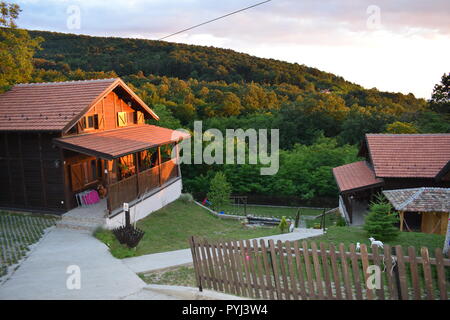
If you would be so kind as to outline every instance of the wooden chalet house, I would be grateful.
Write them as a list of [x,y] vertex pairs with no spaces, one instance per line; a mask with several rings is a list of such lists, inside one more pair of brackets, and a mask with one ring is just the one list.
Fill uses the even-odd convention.
[[183,139],[190,136],[182,132],[145,124],[145,119],[160,119],[120,78],[111,79],[49,83],[19,84],[0,96],[0,207],[4,208],[56,213],[61,214],[80,205],[77,195],[87,190],[92,190],[101,185],[107,189],[107,197],[102,200],[109,216],[119,213],[124,202],[152,201],[151,195],[157,194],[161,206],[177,198],[181,192],[181,176],[179,167],[171,157],[171,150]]
[[[434,188],[450,188],[450,134],[366,134],[358,155],[364,158],[364,160],[334,168],[333,173],[339,189],[340,194],[339,198],[340,208],[350,224],[362,224],[370,202],[375,194],[379,193],[383,190],[390,190],[429,187]],[[404,216],[410,228],[421,230],[422,220],[422,215],[409,214]]]

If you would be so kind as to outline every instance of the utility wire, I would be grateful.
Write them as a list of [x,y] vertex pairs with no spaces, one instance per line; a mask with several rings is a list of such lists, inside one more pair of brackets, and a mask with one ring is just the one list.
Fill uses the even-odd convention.
[[271,1],[273,0],[267,0],[262,2],[246,7],[241,9],[227,14],[199,24],[193,26],[174,33],[168,35],[157,40],[163,40],[165,39],[184,32],[188,31],[201,26],[218,20],[235,14],[261,5]]

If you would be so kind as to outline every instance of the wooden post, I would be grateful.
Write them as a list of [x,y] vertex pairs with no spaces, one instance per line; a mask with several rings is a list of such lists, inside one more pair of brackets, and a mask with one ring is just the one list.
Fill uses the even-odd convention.
[[137,197],[141,196],[140,195],[139,184],[139,159],[140,161],[139,153],[135,153],[134,156],[135,160],[136,176],[137,193]]
[[397,260],[398,261],[395,249],[395,247],[392,247],[392,258],[395,259],[395,264],[392,268],[393,275],[395,280],[395,284],[397,289],[397,296],[398,300],[403,300],[402,295],[402,291],[401,287],[400,276],[398,266]]
[[[47,189],[46,176],[44,166],[42,151],[42,134],[38,132],[39,150],[39,155],[40,167],[41,179],[42,191],[44,206],[46,207],[48,206],[47,195]],[[62,160],[61,158],[61,166],[64,168],[63,158]]]
[[160,146],[157,147],[158,155],[158,166],[159,170],[158,168],[159,178],[159,186],[163,185],[162,184],[161,167],[161,157]]
[[398,212],[400,213],[400,230],[402,233],[403,229],[404,217],[404,212],[402,211]]
[[23,157],[22,140],[22,135],[20,132],[18,135],[18,146],[20,157],[21,174],[22,186],[23,193],[24,197],[24,202],[26,207],[28,207],[28,202],[27,191],[25,181],[25,173]]
[[179,147],[179,143],[177,143],[175,144],[176,152],[176,158],[177,172],[178,177],[182,178],[181,177],[181,172],[180,161],[181,163],[179,152],[180,152]]

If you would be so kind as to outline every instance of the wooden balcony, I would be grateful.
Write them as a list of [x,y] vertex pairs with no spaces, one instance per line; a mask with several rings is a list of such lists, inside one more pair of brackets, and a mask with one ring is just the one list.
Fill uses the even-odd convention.
[[107,208],[110,215],[114,212],[121,209],[124,202],[130,203],[131,204],[140,198],[152,193],[152,192],[162,188],[175,180],[179,178],[179,172],[178,165],[173,160],[169,160],[151,168],[142,171],[138,173],[114,183],[108,185],[107,190],[108,188]]

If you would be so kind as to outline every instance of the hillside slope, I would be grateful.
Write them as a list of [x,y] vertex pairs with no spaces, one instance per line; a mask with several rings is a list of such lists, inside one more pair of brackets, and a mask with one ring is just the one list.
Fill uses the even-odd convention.
[[253,81],[262,84],[275,84],[286,83],[306,89],[312,83],[317,89],[343,90],[358,89],[360,87],[345,80],[341,77],[302,65],[270,59],[259,58],[231,50],[209,47],[182,44],[160,41],[105,37],[99,37],[39,31],[29,31],[33,37],[41,36],[46,40],[42,45],[43,50],[36,53],[36,57],[45,59],[52,62],[68,64],[71,69],[81,69],[85,71],[108,71],[113,70],[120,76],[135,74],[141,71],[146,75],[152,74],[160,76],[176,77],[182,79],[192,78],[206,81],[247,82]]

